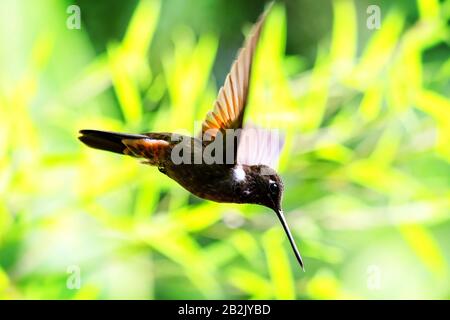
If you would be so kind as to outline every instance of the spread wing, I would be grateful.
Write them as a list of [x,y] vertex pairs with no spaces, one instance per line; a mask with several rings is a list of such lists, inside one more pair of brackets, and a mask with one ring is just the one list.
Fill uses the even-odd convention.
[[220,89],[214,105],[214,109],[208,113],[202,125],[202,136],[205,141],[213,141],[219,132],[225,135],[227,129],[238,129],[242,128],[242,123],[249,90],[249,84],[251,75],[252,63],[255,51],[267,13],[270,9],[269,7],[262,15],[254,26],[242,49],[240,51],[237,58],[232,65],[230,73],[227,76],[224,84]]
[[265,165],[274,169],[276,169],[278,159],[284,144],[284,134],[278,130],[261,128],[253,125],[246,125],[241,134],[237,152],[237,163],[247,165]]

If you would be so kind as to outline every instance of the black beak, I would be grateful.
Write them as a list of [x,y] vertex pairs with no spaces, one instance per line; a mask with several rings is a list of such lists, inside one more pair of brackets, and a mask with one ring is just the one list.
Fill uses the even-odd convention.
[[273,210],[275,211],[283,227],[284,231],[285,231],[291,246],[294,252],[298,262],[301,267],[303,271],[305,271],[303,261],[301,256],[298,250],[293,237],[290,230],[283,213],[282,209],[277,209]]

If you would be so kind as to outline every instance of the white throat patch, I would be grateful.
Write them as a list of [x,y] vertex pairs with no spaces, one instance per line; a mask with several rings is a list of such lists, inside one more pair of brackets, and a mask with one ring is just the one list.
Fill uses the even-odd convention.
[[239,165],[237,165],[233,170],[233,175],[235,180],[237,181],[241,181],[245,180],[246,176],[244,169]]

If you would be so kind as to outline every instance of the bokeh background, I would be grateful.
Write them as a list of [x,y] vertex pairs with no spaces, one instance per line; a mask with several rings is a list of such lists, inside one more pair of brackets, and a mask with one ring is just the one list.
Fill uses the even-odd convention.
[[[287,142],[278,167],[285,182],[284,209],[306,263],[306,272],[301,271],[273,212],[259,206],[219,204],[196,199],[158,171],[130,159],[87,148],[77,141],[77,130],[87,128],[133,132],[193,130],[195,121],[201,121],[213,104],[214,98],[249,28],[263,10],[264,1],[156,0],[130,1],[33,1],[1,0],[0,5],[0,299],[212,299],[339,299],[343,298],[380,299],[450,299],[450,142],[450,1],[426,0],[378,1],[277,1],[269,15],[257,55],[248,118],[286,130]],[[67,29],[68,7],[75,4],[81,9],[81,29]],[[367,28],[368,5],[377,5],[381,13],[381,29]]]

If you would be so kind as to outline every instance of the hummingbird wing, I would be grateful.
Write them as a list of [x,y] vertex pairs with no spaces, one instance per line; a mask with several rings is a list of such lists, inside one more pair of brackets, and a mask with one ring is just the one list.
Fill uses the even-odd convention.
[[284,145],[284,134],[278,130],[274,129],[266,129],[248,123],[242,131],[239,141],[237,152],[237,163],[247,165],[265,165],[274,169],[276,168],[279,156]]
[[202,125],[202,136],[204,141],[213,141],[219,132],[225,135],[227,129],[238,129],[242,128],[242,123],[248,96],[252,65],[255,51],[267,13],[270,9],[269,7],[261,16],[258,21],[253,27],[251,32],[244,45],[239,52],[237,58],[232,65],[230,73],[227,76],[224,85],[220,88],[217,99],[214,104],[214,109],[208,113]]

